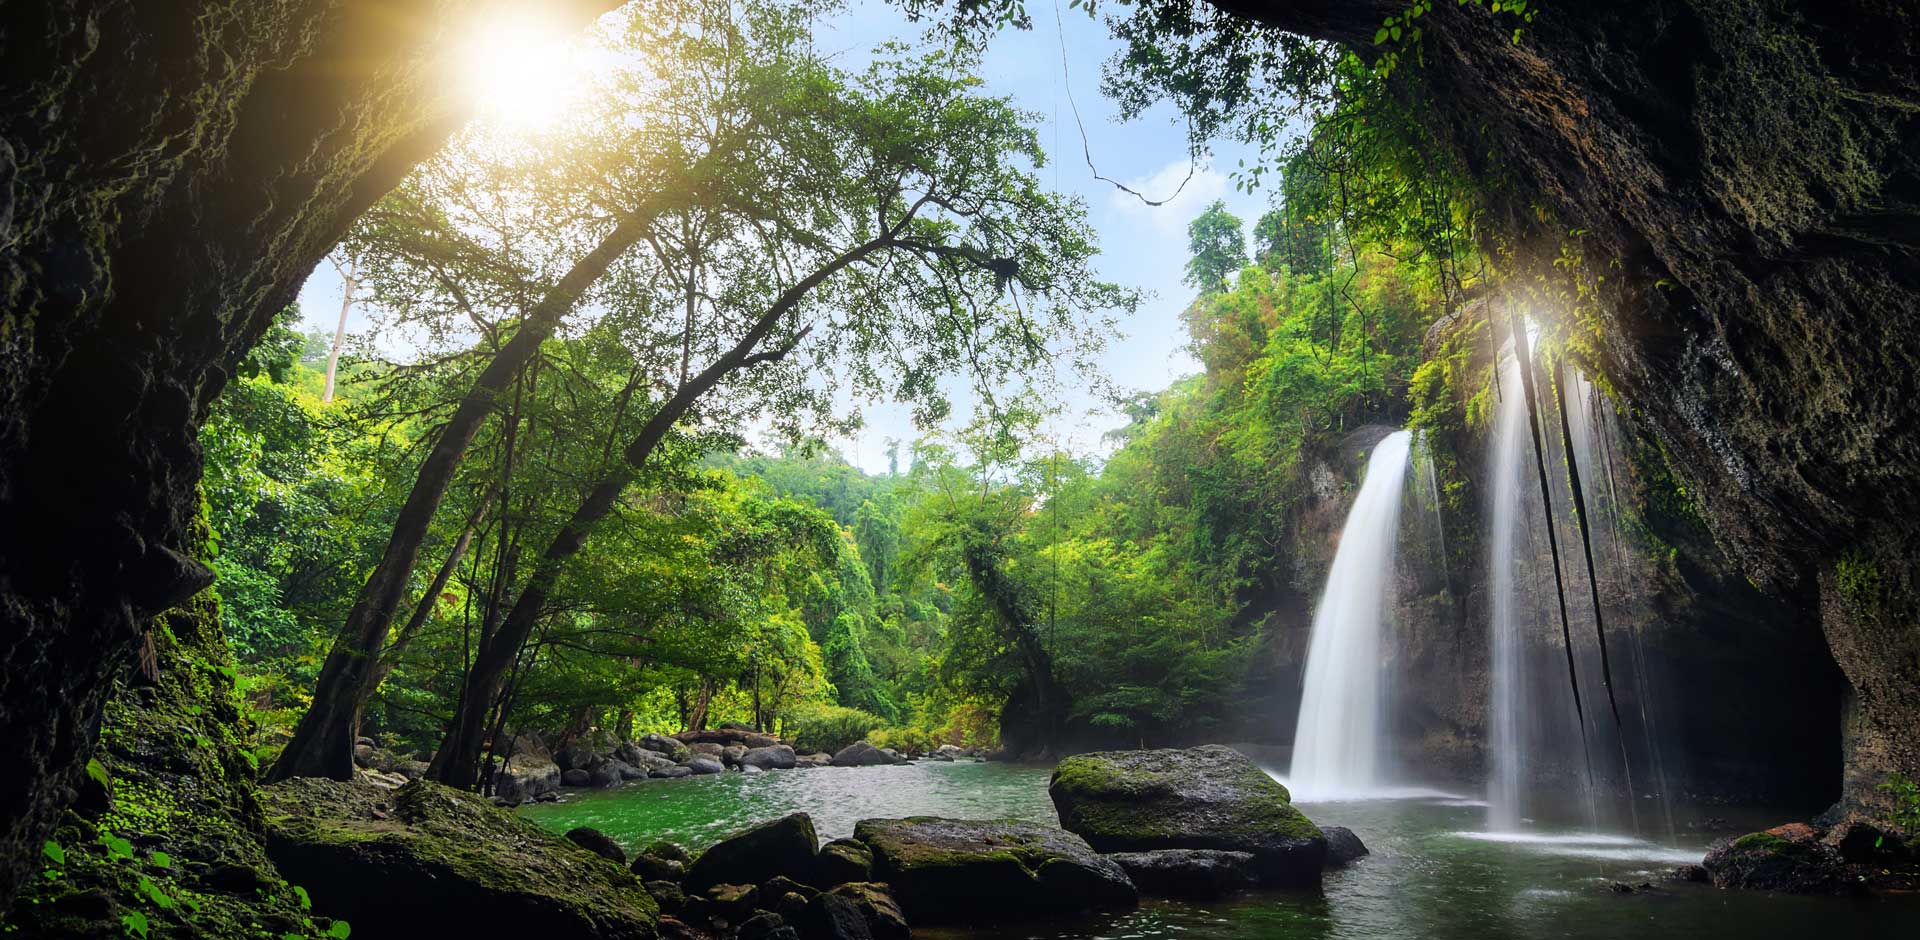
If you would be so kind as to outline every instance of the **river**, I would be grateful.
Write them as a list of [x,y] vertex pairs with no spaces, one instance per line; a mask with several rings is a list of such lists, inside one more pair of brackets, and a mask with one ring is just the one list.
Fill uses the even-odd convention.
[[[1700,858],[1711,835],[1681,836],[1669,844],[1550,826],[1520,834],[1487,832],[1484,802],[1442,792],[1409,789],[1387,799],[1298,805],[1317,823],[1349,826],[1373,852],[1349,869],[1328,872],[1321,894],[1259,892],[1209,904],[1148,901],[1137,911],[1076,921],[964,930],[916,930],[916,936],[962,940],[1304,940],[1324,938],[1434,938],[1442,940],[1657,937],[1720,938],[1896,938],[1920,936],[1920,898],[1847,899],[1779,896],[1663,882],[1663,871]],[[558,833],[579,825],[600,829],[630,850],[664,837],[698,850],[742,828],[795,811],[811,813],[822,840],[848,836],[861,818],[930,815],[1058,822],[1046,793],[1049,766],[932,762],[897,767],[820,769],[640,782],[608,791],[574,791],[566,802],[525,806],[521,814]],[[1615,882],[1655,884],[1652,891],[1615,894]]]

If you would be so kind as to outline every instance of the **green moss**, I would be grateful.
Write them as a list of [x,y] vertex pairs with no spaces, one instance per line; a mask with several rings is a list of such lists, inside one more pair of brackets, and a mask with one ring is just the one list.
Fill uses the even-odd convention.
[[1864,552],[1852,552],[1841,558],[1835,565],[1835,577],[1838,588],[1847,602],[1859,608],[1871,608],[1877,604],[1881,591],[1881,573],[1877,562]]
[[1733,844],[1733,848],[1740,852],[1762,851],[1772,854],[1781,854],[1792,849],[1793,842],[1767,832],[1757,832],[1741,836]]

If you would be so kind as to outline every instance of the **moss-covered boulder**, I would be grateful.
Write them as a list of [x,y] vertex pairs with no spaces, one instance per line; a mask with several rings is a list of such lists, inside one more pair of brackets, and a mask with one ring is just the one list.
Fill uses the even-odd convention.
[[1098,752],[1067,758],[1057,765],[1048,790],[1064,828],[1081,836],[1100,852],[1140,852],[1164,849],[1210,849],[1247,852],[1257,857],[1262,883],[1295,888],[1318,885],[1326,860],[1328,843],[1321,831],[1292,805],[1288,791],[1245,756],[1226,746],[1209,745],[1186,749]]
[[873,861],[871,852],[863,843],[849,839],[839,839],[822,846],[819,854],[814,883],[820,887],[829,887],[852,882],[865,882],[870,879]]
[[1860,889],[1861,883],[1851,876],[1838,851],[1822,842],[1819,831],[1800,823],[1793,823],[1716,842],[1707,853],[1703,865],[1711,882],[1719,887],[1811,894],[1849,893]]
[[757,826],[730,837],[711,847],[688,866],[684,882],[690,892],[703,892],[714,885],[727,884],[757,885],[780,875],[803,882],[813,880],[818,850],[818,841],[810,816],[804,813],[796,813]]
[[1138,902],[1135,887],[1119,865],[1095,852],[1082,838],[1064,830],[1015,821],[970,821],[928,817],[869,819],[857,823],[854,837],[872,851],[874,880],[888,885],[912,923],[1003,921],[1073,913],[1129,909]]
[[657,935],[658,907],[639,879],[618,865],[495,806],[481,797],[422,780],[395,791],[322,779],[298,778],[261,790],[269,833],[268,852],[286,877],[308,889],[316,912],[350,920],[356,940],[474,935],[585,936],[603,940],[653,940]]

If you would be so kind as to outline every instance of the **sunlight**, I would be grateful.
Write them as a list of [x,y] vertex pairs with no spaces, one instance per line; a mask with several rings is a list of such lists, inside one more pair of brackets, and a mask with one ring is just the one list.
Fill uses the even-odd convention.
[[573,31],[534,11],[523,9],[502,10],[482,21],[465,40],[459,64],[461,83],[473,100],[480,119],[519,129],[538,130],[550,127],[565,112],[585,84],[584,56]]

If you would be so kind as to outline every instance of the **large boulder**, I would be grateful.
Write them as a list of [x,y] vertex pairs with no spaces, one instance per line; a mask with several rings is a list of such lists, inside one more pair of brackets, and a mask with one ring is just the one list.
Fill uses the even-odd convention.
[[651,771],[649,776],[656,779],[674,779],[693,776],[694,772],[690,767],[686,766],[675,765]]
[[746,750],[737,763],[744,767],[757,767],[763,770],[780,769],[791,769],[796,766],[797,756],[790,746],[783,744],[770,745]]
[[915,923],[970,922],[1128,909],[1137,904],[1136,888],[1119,865],[1095,852],[1083,839],[1064,830],[1017,821],[969,821],[927,817],[872,819],[857,822],[854,837],[873,853],[873,879],[888,884],[909,919]]
[[1349,828],[1337,826],[1322,826],[1320,828],[1328,843],[1327,867],[1343,867],[1369,854],[1369,850],[1355,833]]
[[705,756],[698,756],[689,761],[685,768],[695,775],[705,775],[722,773],[726,770],[725,766],[719,759]]
[[577,827],[565,833],[564,838],[619,865],[627,865],[625,851],[611,838],[600,831],[589,827]]
[[1262,884],[1300,888],[1319,884],[1327,853],[1327,840],[1320,830],[1291,804],[1289,792],[1245,756],[1226,746],[1209,745],[1187,749],[1098,752],[1067,758],[1057,765],[1048,790],[1064,828],[1085,838],[1088,843],[1101,852],[1139,852],[1179,848],[1250,852],[1258,861]]
[[570,769],[560,774],[562,786],[573,788],[585,788],[593,785],[593,779],[591,773],[583,769]]
[[719,884],[757,885],[780,875],[802,882],[811,881],[815,870],[818,844],[811,817],[804,813],[795,813],[739,833],[711,847],[688,866],[685,883],[689,891],[697,893]]
[[1204,899],[1218,897],[1257,885],[1260,879],[1257,859],[1252,853],[1199,849],[1165,849],[1150,852],[1112,853],[1107,856],[1124,869],[1142,894],[1159,896]]
[[689,755],[689,750],[685,744],[677,739],[655,733],[646,735],[634,743],[643,749],[657,753],[674,762],[686,759]]
[[657,906],[638,878],[611,862],[471,794],[421,780],[391,792],[360,784],[298,777],[259,791],[267,815],[268,853],[285,877],[308,890],[316,913],[351,922],[356,939],[477,935],[579,936],[649,940],[657,937]]
[[868,881],[871,877],[873,859],[871,851],[864,843],[849,839],[840,839],[825,844],[820,849],[814,883],[822,887],[830,887],[846,883]]
[[517,755],[503,768],[496,773],[494,780],[494,793],[497,798],[508,803],[518,803],[528,801],[558,790],[562,784],[562,772],[557,765],[549,761],[533,759]]
[[1709,850],[1702,863],[1712,883],[1717,887],[1750,889],[1805,894],[1847,893],[1858,888],[1858,882],[1850,877],[1845,862],[1835,848],[1822,842],[1820,832],[1803,823],[1792,823],[1764,831],[1718,841]]
[[844,899],[858,912],[872,940],[907,940],[911,935],[908,919],[885,884],[857,882],[839,885],[815,898],[813,903],[819,903],[821,898]]
[[849,745],[834,754],[831,760],[832,767],[860,767],[886,765],[898,763],[898,759],[887,752],[874,746],[866,741],[862,740]]

